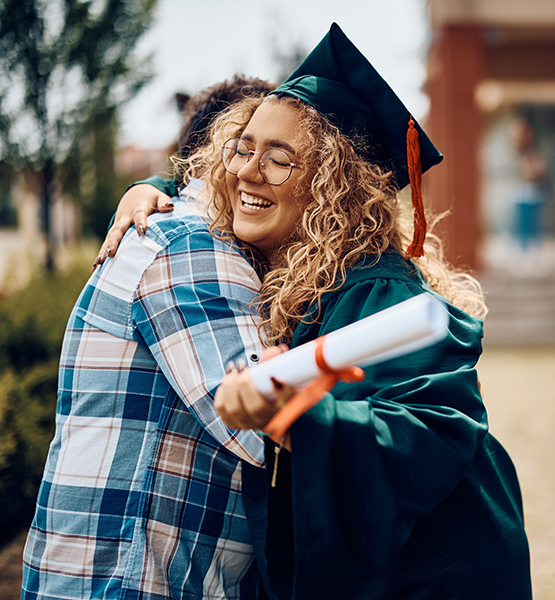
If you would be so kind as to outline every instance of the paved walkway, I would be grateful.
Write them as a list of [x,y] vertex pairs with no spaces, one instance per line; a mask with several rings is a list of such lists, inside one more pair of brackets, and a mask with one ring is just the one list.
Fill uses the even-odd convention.
[[478,366],[484,399],[489,413],[490,429],[506,448],[516,465],[523,494],[526,527],[531,549],[532,573],[535,600],[555,600],[555,394],[555,346],[543,347],[509,347],[487,346]]

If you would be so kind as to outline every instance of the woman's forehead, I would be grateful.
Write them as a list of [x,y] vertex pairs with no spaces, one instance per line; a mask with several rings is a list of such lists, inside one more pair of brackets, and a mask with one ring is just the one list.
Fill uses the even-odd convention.
[[301,119],[301,113],[297,108],[288,103],[274,102],[263,102],[257,109],[248,123],[241,137],[245,140],[261,146],[265,146],[284,147],[289,146],[290,151],[294,151],[299,133],[299,126]]

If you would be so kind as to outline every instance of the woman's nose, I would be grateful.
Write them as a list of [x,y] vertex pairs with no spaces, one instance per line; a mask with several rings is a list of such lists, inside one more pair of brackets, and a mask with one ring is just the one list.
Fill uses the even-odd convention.
[[264,181],[259,169],[259,155],[253,155],[251,154],[249,159],[241,168],[237,173],[237,177],[242,180],[247,181],[259,183],[263,183]]

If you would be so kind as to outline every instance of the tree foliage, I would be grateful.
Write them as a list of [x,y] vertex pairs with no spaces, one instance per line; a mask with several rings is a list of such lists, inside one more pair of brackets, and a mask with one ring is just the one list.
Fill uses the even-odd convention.
[[2,152],[6,158],[23,166],[41,167],[49,158],[61,163],[78,144],[83,129],[94,116],[119,106],[134,95],[149,78],[143,67],[134,60],[133,49],[148,25],[156,0],[105,0],[101,2],[80,2],[72,0],[0,0],[0,123],[2,135]]
[[96,120],[107,115],[114,119],[120,106],[135,95],[149,78],[148,61],[136,57],[134,53],[137,43],[150,24],[157,0],[0,0],[0,160],[36,176],[42,199],[45,233],[49,232],[49,212],[58,167],[78,151],[82,138]]

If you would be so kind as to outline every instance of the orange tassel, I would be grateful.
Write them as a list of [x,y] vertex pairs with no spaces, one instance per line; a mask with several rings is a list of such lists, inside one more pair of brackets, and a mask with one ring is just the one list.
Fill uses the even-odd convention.
[[411,187],[411,191],[412,203],[414,211],[414,230],[413,239],[404,256],[409,259],[416,257],[420,257],[424,255],[424,242],[426,237],[427,225],[423,204],[421,184],[422,176],[422,172],[418,134],[414,121],[411,114],[409,122],[409,127],[407,133],[407,154],[408,170]]

